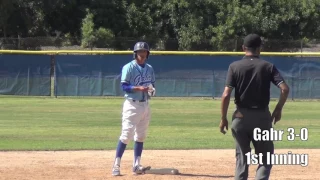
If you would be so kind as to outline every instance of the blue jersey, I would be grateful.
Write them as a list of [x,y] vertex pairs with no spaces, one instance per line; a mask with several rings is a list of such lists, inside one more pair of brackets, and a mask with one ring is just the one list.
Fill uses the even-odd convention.
[[[141,66],[137,64],[135,60],[134,60],[122,67],[121,83],[126,83],[130,85],[131,86],[142,86],[146,87],[150,85],[150,84],[154,85],[155,81],[155,75],[152,66],[146,63],[144,67],[141,67]],[[143,92],[139,91],[135,92],[131,91],[126,91],[124,96],[128,99],[139,100],[147,100],[148,97],[147,92]]]

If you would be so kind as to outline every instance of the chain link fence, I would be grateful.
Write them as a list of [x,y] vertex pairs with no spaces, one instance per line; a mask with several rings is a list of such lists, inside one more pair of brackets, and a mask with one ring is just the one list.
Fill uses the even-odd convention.
[[[154,38],[152,39],[119,38],[110,39],[107,41],[96,40],[95,42],[91,43],[90,47],[81,47],[81,38],[69,37],[65,38],[47,37],[28,37],[24,38],[0,38],[0,49],[7,50],[132,50],[134,43],[142,40],[148,42],[152,50],[173,51],[181,50],[198,51],[242,51],[242,47],[243,39],[231,39],[220,43],[219,46],[209,40],[203,40],[197,43],[188,43],[182,42],[176,39],[169,39],[163,40]],[[320,40],[308,40],[304,39],[300,40],[284,40],[264,39],[263,52],[318,52],[320,49]]]

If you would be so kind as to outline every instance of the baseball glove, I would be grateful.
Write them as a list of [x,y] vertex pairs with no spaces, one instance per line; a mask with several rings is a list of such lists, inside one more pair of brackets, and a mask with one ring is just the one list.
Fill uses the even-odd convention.
[[149,96],[155,96],[156,90],[152,85],[151,83],[148,87],[149,88],[148,93]]

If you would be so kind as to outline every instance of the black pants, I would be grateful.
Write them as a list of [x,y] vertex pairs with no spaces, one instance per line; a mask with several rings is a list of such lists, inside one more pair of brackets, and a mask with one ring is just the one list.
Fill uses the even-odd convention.
[[251,109],[237,108],[233,115],[232,126],[232,134],[235,140],[236,144],[236,167],[235,180],[248,180],[248,167],[246,153],[251,152],[250,142],[252,142],[255,150],[255,154],[263,153],[263,165],[259,165],[257,169],[255,179],[258,180],[268,180],[271,172],[272,165],[267,165],[266,160],[267,152],[274,153],[274,145],[272,141],[254,141],[253,135],[254,129],[258,127],[262,130],[269,130],[272,126],[272,122],[271,115],[269,109]]

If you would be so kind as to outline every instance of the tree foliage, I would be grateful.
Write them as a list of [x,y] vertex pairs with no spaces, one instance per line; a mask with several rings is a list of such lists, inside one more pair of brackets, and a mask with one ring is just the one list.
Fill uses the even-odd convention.
[[124,42],[117,42],[111,39],[117,38],[120,40],[126,38],[135,40],[148,40],[153,47],[170,49],[169,42],[176,40],[178,49],[183,50],[195,49],[208,50],[225,50],[226,45],[232,40],[240,38],[249,33],[258,33],[267,39],[289,40],[300,39],[320,39],[320,0],[144,0],[71,0],[0,0],[0,36],[5,38],[12,37],[34,37],[41,36],[74,37],[80,40],[83,47],[107,47],[112,46],[122,48]]

